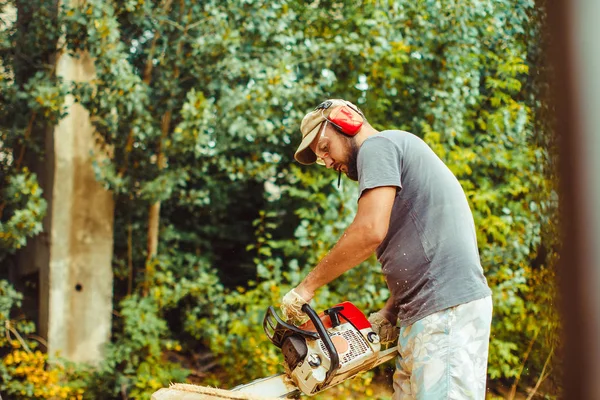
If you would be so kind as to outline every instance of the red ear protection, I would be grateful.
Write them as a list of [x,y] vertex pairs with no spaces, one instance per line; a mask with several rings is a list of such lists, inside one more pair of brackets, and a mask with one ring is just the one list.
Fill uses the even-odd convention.
[[361,128],[364,120],[360,112],[349,105],[340,106],[337,110],[333,110],[329,117],[330,122],[336,126],[341,132],[349,136],[355,136]]
[[[332,110],[327,120],[345,135],[352,136],[356,135],[363,125],[364,119],[361,112],[350,104],[346,103],[346,104],[337,108]],[[316,109],[326,109],[333,105],[331,101],[325,101],[319,105]]]

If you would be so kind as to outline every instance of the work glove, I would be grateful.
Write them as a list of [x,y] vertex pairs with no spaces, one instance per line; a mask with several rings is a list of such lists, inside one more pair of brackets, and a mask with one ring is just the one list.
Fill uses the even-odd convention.
[[380,339],[380,343],[384,345],[397,342],[399,335],[399,328],[394,325],[380,312],[376,312],[369,315],[368,320],[371,323],[373,331],[379,335]]
[[302,306],[310,301],[310,299],[306,299],[301,296],[296,290],[297,289],[292,289],[283,297],[280,308],[283,315],[286,320],[297,325],[301,325],[309,319],[307,315],[301,310]]

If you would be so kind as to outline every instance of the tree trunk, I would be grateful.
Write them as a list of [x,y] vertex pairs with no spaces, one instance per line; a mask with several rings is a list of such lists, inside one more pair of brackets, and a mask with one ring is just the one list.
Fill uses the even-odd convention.
[[[154,272],[154,266],[151,259],[156,256],[157,252],[159,234],[160,214],[161,203],[158,201],[149,207],[148,227],[147,252],[146,267],[146,276],[144,288],[144,295],[147,295],[149,289],[148,284],[152,277]],[[165,170],[166,164],[166,157],[163,144],[169,133],[172,119],[172,110],[168,110],[163,117],[161,123],[161,135],[158,147],[158,151],[157,162],[159,171]],[[181,42],[179,42],[176,52],[175,62],[176,64],[182,52]],[[174,78],[176,81],[180,74],[179,68],[175,64],[174,69]],[[184,8],[184,2],[180,1],[180,18],[183,14]],[[183,33],[187,34],[188,27],[187,23]],[[170,0],[168,3],[170,7]]]

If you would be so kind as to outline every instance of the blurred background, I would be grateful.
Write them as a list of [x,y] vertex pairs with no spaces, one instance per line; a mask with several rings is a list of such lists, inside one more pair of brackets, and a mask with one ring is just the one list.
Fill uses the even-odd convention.
[[[282,371],[280,351],[268,341],[261,328],[264,310],[278,301],[334,244],[356,212],[357,184],[343,178],[339,189],[334,171],[294,163],[301,117],[326,98],[344,98],[359,105],[375,129],[403,129],[421,136],[460,179],[474,213],[481,259],[494,298],[494,313],[488,372],[489,399],[552,399],[562,397],[563,361],[555,275],[560,249],[556,117],[550,100],[552,76],[545,50],[550,46],[546,3],[529,0],[321,1],[64,0],[0,0],[0,393],[7,399],[91,398],[96,399],[142,399],[175,381],[227,388]],[[320,310],[349,299],[366,313],[380,309],[389,294],[374,257],[319,291],[313,304]],[[390,398],[392,363],[330,391],[319,398]]]

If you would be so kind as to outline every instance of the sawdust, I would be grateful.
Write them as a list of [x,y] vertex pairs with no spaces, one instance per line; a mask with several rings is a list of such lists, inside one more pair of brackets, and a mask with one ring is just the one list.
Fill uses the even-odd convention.
[[181,391],[190,392],[209,395],[218,398],[226,399],[245,400],[276,400],[276,398],[270,397],[260,397],[255,395],[238,392],[233,392],[226,390],[215,388],[194,385],[188,384],[183,384],[179,383],[177,384],[172,384],[169,389]]

